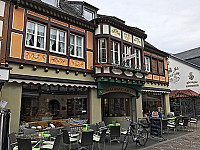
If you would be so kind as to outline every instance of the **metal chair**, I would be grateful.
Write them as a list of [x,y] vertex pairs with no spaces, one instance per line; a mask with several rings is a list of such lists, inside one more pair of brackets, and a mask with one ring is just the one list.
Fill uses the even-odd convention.
[[17,138],[18,146],[18,150],[40,150],[40,148],[32,148],[31,139],[19,138]]
[[62,132],[61,134],[59,134],[57,135],[53,144],[54,145],[50,144],[49,144],[41,146],[41,149],[48,149],[55,150],[59,150],[60,147],[63,134]]
[[77,142],[78,142],[78,138],[73,137],[73,138],[69,136],[68,130],[66,129],[61,130],[63,131],[63,143],[67,145],[69,145],[69,150],[71,149],[71,144]]
[[165,133],[163,132],[168,131],[168,125],[167,127],[168,123],[168,120],[167,119],[163,119],[162,122],[162,132]]
[[180,126],[184,128],[184,129],[188,127],[189,118],[185,118],[184,117],[183,122],[179,123]]
[[18,145],[17,147],[17,139],[14,132],[13,132],[9,134],[10,146],[10,148],[14,150],[17,149]]
[[190,118],[189,123],[190,121],[190,127],[191,125],[192,124],[196,124],[196,128],[197,128],[198,120],[195,118]]
[[88,149],[93,149],[93,137],[94,131],[92,130],[88,131],[83,131],[82,134],[81,138],[79,142],[79,148],[77,149],[81,150],[80,149],[88,147]]
[[24,132],[24,136],[32,134],[36,134],[36,133],[35,129],[30,128],[26,128],[22,131]]
[[51,128],[50,131],[51,139],[54,139],[55,141],[55,137],[62,132],[60,130],[59,128]]
[[105,128],[106,129],[102,129],[100,132],[100,136],[96,135],[93,136],[93,141],[97,143],[98,143],[99,150],[100,150],[100,144],[103,143],[104,145],[104,150],[105,150],[105,146],[106,134],[107,129]]
[[176,121],[169,124],[167,124],[167,127],[171,129],[174,129],[174,131],[178,131],[177,130],[179,126],[179,123],[181,119],[182,118],[176,117],[175,120]]
[[120,143],[120,126],[110,126],[110,145],[112,141],[118,141],[116,142]]

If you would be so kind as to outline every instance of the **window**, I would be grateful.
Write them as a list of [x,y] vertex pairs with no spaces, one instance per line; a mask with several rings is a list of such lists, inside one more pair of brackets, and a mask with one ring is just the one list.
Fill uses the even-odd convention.
[[59,0],[41,0],[44,2],[57,7],[59,6]]
[[164,75],[164,73],[163,69],[164,69],[163,65],[163,61],[158,61],[158,65],[159,73],[160,75]]
[[98,42],[99,51],[98,56],[99,56],[98,61],[100,63],[106,63],[107,61],[107,52],[106,39],[99,39]]
[[152,72],[156,74],[158,73],[157,66],[157,59],[152,59]]
[[71,34],[70,37],[70,55],[73,56],[83,58],[83,37],[77,35]]
[[[131,55],[131,46],[124,45],[123,53],[124,65],[126,67],[131,67],[131,58],[128,58],[127,60],[127,57]],[[126,59],[125,59],[125,58],[126,58]]]
[[103,106],[104,110],[104,114],[103,112],[104,117],[115,117],[130,116],[130,106],[129,99],[127,98],[105,98],[103,103],[104,107]]
[[94,12],[91,11],[87,9],[84,9],[84,18],[90,21],[90,20],[94,19]]
[[134,59],[135,69],[141,69],[141,61],[140,50],[138,49],[134,49],[135,58]]
[[150,57],[145,56],[144,59],[145,57],[145,71],[150,72]]
[[55,29],[51,28],[50,33],[50,51],[59,53],[64,54],[66,54],[66,33],[62,31]]
[[46,35],[46,26],[33,22],[28,21],[27,23],[26,36],[26,46],[42,49],[45,49]]
[[120,63],[120,44],[114,41],[111,41],[111,62],[112,64],[116,64],[119,65]]

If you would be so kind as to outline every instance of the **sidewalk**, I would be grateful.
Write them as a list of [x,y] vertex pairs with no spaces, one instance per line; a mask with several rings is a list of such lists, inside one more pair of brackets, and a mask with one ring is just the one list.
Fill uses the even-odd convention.
[[188,134],[183,135],[179,137],[169,140],[153,145],[146,148],[141,149],[144,150],[200,150],[200,122],[199,120],[197,127],[197,129],[195,124],[192,124],[191,127],[189,125],[188,131],[194,131]]

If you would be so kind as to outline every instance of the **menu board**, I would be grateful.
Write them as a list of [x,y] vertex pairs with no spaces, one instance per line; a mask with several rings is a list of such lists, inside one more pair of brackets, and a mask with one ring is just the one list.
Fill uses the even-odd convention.
[[150,130],[151,136],[163,137],[162,136],[162,122],[161,118],[152,118],[154,117],[150,118]]

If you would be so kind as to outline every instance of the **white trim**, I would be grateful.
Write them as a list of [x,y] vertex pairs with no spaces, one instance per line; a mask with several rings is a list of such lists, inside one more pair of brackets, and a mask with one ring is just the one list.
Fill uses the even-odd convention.
[[[56,51],[54,51],[50,49],[50,44],[49,47],[49,51],[55,53],[66,55],[66,47],[67,39],[66,41],[67,36],[67,32],[64,31],[56,28],[51,27],[50,30],[49,45],[50,43],[51,37],[50,39],[51,35],[51,29],[57,30],[56,31]],[[60,31],[65,33],[65,39],[64,43],[65,41],[64,46],[64,53],[60,52],[58,52],[59,40],[59,35]]]
[[[112,50],[109,51],[113,51],[113,56],[112,57],[113,57],[113,62],[111,62],[111,64],[120,65],[120,53],[121,51],[120,51],[120,43],[118,42],[111,40],[111,42],[113,42],[113,47],[111,48]],[[116,43],[118,44],[118,51],[117,51],[118,52],[118,60],[119,62],[118,63],[115,62],[115,52],[116,52],[116,50],[115,50],[115,45],[114,45]],[[112,54],[111,55],[112,55]],[[112,61],[112,60],[111,60]]]
[[[98,63],[107,63],[107,39],[105,38],[102,38],[98,39]],[[100,47],[100,42],[101,40],[105,40],[105,44],[106,48],[105,46],[106,52],[106,61],[104,62],[100,61],[100,49],[101,49],[101,56],[102,56],[102,48],[101,48]]]
[[[83,43],[84,37],[74,34],[71,33],[70,36],[73,35],[74,37],[74,55],[71,54],[71,50],[70,52],[70,56],[76,57],[79,58],[84,58],[84,47],[83,49],[84,45]],[[81,48],[82,52],[82,56],[77,56],[76,48],[77,46],[77,39],[76,41],[77,38],[75,37],[80,37],[81,39],[82,47]],[[71,47],[71,42],[70,45]]]
[[[47,51],[45,50],[46,48],[46,29],[47,29],[46,25],[33,21],[29,20],[27,20],[26,24],[26,26],[28,22],[34,23],[35,24],[35,28],[34,41],[34,46],[26,45],[27,30],[27,26],[26,28],[25,37],[25,46],[28,47],[38,49]],[[37,44],[37,26],[40,25],[45,27],[44,32],[44,48],[40,48],[36,46]]]
[[9,79],[8,83],[9,82],[12,83],[13,82],[22,83],[31,84],[29,83],[34,84],[47,85],[51,85],[58,86],[56,85],[61,86],[69,86],[80,87],[84,87],[97,88],[97,86],[95,85],[88,85],[80,84],[66,83],[53,82],[41,81],[26,80],[16,79]]
[[150,90],[142,90],[142,92],[146,92],[159,93],[171,93],[167,91],[162,91]]
[[1,7],[0,12],[0,16],[3,17],[4,17],[5,6],[5,2],[4,1],[0,1],[0,9]]

